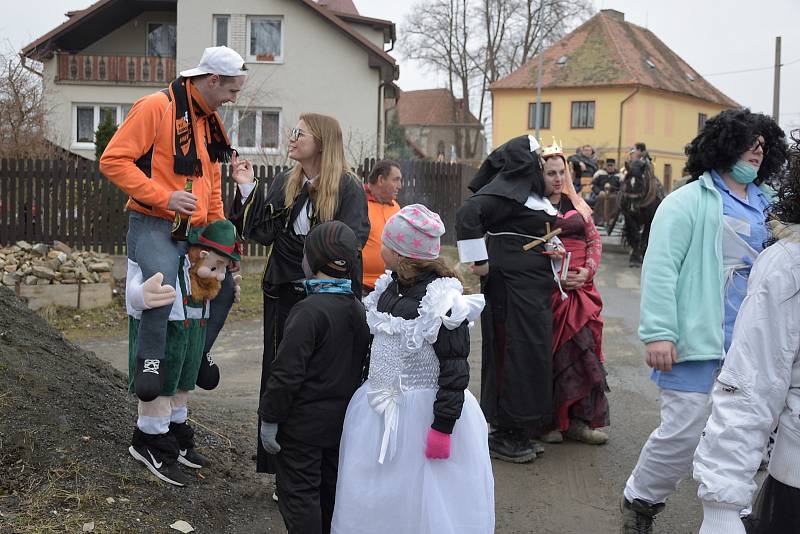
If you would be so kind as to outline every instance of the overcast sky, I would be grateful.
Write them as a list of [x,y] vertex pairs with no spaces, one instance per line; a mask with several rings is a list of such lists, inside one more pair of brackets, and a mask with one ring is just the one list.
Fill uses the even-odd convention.
[[[755,111],[771,113],[773,94],[773,72],[775,36],[782,35],[782,61],[780,123],[785,128],[800,128],[800,31],[800,0],[593,0],[597,9],[612,8],[624,12],[626,20],[648,28],[709,81],[733,99]],[[86,8],[93,0],[37,0],[30,2],[3,0],[0,9],[0,32],[14,49],[18,49],[63,22],[65,11]],[[425,3],[413,0],[353,0],[362,15],[393,20],[398,26],[398,37],[402,40],[403,19],[416,5]],[[400,87],[406,90],[429,88],[444,84],[442,77],[425,71],[412,62],[404,61],[397,49],[393,54],[400,62]],[[742,70],[750,71],[722,74]]]

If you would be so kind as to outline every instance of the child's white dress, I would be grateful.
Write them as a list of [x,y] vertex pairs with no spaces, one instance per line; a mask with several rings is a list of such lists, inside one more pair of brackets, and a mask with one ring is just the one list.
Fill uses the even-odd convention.
[[477,401],[470,392],[466,391],[461,415],[452,431],[450,459],[433,460],[425,458],[426,438],[433,421],[433,407],[438,387],[439,362],[432,346],[443,323],[447,329],[457,328],[465,319],[472,322],[479,316],[484,304],[483,295],[464,296],[460,282],[453,278],[439,278],[430,283],[420,304],[420,315],[412,321],[377,311],[378,299],[392,279],[386,274],[377,280],[375,290],[364,299],[369,327],[374,335],[368,381],[358,389],[348,406],[340,448],[338,481],[332,532],[338,534],[383,533],[392,534],[485,534],[494,532],[494,484],[488,448],[487,424]]

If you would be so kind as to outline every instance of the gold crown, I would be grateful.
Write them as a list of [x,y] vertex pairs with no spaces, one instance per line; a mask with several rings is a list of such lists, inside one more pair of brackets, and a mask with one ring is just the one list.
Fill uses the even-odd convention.
[[560,142],[553,137],[552,139],[553,141],[551,145],[545,146],[543,142],[541,144],[543,147],[541,154],[543,158],[546,158],[554,156],[564,156],[563,148]]

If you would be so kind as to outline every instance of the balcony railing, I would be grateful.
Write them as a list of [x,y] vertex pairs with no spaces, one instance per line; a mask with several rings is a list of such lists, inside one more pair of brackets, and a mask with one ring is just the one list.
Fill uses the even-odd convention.
[[106,85],[110,84],[131,85],[148,85],[161,86],[175,78],[175,58],[134,55],[98,55],[58,53],[57,58],[57,66],[56,83],[73,84],[93,84]]

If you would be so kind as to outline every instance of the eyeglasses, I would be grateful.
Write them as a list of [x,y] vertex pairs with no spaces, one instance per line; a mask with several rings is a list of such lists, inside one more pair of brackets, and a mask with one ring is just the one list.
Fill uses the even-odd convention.
[[315,135],[309,132],[304,131],[299,128],[292,128],[289,132],[288,137],[290,141],[297,141],[300,137],[305,136],[316,137]]
[[759,139],[756,139],[753,144],[749,150],[750,152],[754,152],[758,150],[759,146],[761,149],[763,154],[766,154],[768,152],[768,148],[765,142]]

